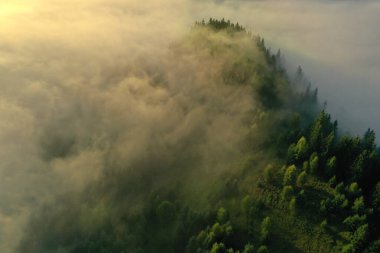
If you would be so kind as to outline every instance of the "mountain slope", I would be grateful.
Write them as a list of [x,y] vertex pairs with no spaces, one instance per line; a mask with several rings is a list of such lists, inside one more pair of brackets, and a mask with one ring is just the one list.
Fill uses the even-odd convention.
[[[48,131],[41,144],[42,156],[52,164],[72,164],[73,168],[80,167],[79,158],[95,152],[101,155],[98,175],[82,186],[61,192],[32,216],[18,252],[81,252],[266,252],[377,252],[379,232],[378,220],[380,216],[379,152],[376,146],[374,132],[369,130],[363,137],[340,136],[337,125],[318,104],[317,91],[311,91],[300,69],[293,78],[283,69],[281,54],[272,55],[262,39],[247,32],[242,26],[223,20],[211,20],[195,24],[188,36],[172,44],[166,55],[159,59],[147,58],[134,69],[129,69],[119,82],[107,85],[97,98],[105,104],[103,108],[94,107],[91,99],[83,102],[82,107],[95,110],[90,114],[98,125],[89,127],[85,134],[78,134],[73,126],[57,137]],[[102,132],[110,126],[114,131],[107,133]]]

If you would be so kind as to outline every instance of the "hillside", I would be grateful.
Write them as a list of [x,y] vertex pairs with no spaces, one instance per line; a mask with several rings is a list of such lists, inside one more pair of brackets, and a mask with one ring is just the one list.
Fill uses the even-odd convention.
[[[243,27],[230,21],[210,19],[196,23],[184,39],[172,43],[166,54],[158,59],[148,57],[136,69],[132,68],[113,85],[102,87],[102,93],[95,98],[102,102],[101,106],[89,99],[85,108],[95,108],[88,115],[94,117],[84,133],[78,133],[74,123],[57,135],[47,131],[41,142],[41,157],[54,164],[69,164],[76,168],[83,157],[101,153],[101,160],[95,165],[100,168],[87,183],[59,193],[33,214],[19,248],[21,253],[112,253],[123,252],[133,253],[182,252],[193,253],[314,252],[380,252],[380,152],[376,145],[375,133],[370,129],[361,136],[343,136],[338,126],[318,100],[317,90],[313,90],[300,69],[293,75],[286,72],[280,51],[274,54],[266,47],[264,39],[250,33]],[[82,122],[68,116],[67,122]]]

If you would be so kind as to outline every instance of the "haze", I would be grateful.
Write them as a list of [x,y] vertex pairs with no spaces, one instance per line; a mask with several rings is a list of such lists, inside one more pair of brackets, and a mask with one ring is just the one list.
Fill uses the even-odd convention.
[[297,66],[301,65],[313,86],[318,87],[321,100],[326,100],[329,110],[334,118],[338,118],[343,128],[355,134],[361,134],[369,127],[380,132],[380,123],[378,111],[380,88],[380,48],[380,32],[377,26],[380,21],[380,3],[376,1],[286,1],[266,0],[268,1],[218,1],[218,8],[212,7],[198,9],[195,13],[200,13],[197,17],[212,15],[219,17],[226,17],[240,22],[265,38],[268,45],[272,47],[274,52],[280,47],[285,56],[291,74]]
[[[169,142],[175,144],[177,139],[188,137],[193,130],[202,126],[201,121],[206,118],[213,123],[226,124],[225,140],[234,143],[237,137],[232,134],[241,126],[220,116],[217,109],[211,113],[195,109],[190,118],[172,109],[179,105],[198,105],[191,96],[172,99],[175,93],[191,95],[194,88],[184,91],[182,87],[170,87],[169,92],[146,87],[147,79],[139,68],[143,66],[155,73],[157,65],[164,69],[176,69],[178,74],[171,76],[172,80],[179,80],[188,73],[168,60],[165,56],[169,47],[187,33],[196,20],[212,17],[229,19],[245,26],[254,33],[262,35],[275,52],[281,47],[290,73],[300,64],[314,86],[319,88],[320,100],[327,100],[327,109],[341,122],[341,128],[361,135],[369,126],[380,133],[380,120],[378,116],[378,108],[380,89],[380,32],[377,26],[380,22],[380,3],[373,1],[210,1],[186,0],[182,1],[136,0],[43,0],[23,1],[0,2],[0,202],[0,252],[13,253],[23,231],[23,226],[35,207],[65,189],[80,192],[86,183],[98,179],[108,150],[107,145],[114,145],[113,150],[123,163],[127,159],[120,146],[127,144],[130,157],[138,156],[142,145],[146,142],[150,133],[161,133],[173,128],[174,135],[167,136]],[[63,140],[63,146],[71,147],[71,138],[76,138],[75,148],[76,156],[69,159],[48,160],[66,155],[67,150],[53,150],[41,158],[41,145],[46,149]],[[248,103],[249,98],[238,99],[228,101],[232,109],[231,114],[240,120],[239,108]],[[214,138],[210,127],[207,141],[220,143]],[[131,93],[128,102],[119,94],[127,91]],[[212,87],[201,94],[208,96],[214,93]],[[125,112],[132,116],[124,120],[118,116]],[[190,58],[188,64],[198,71],[203,66],[193,66]],[[149,105],[152,101],[159,105],[153,108]],[[124,131],[129,126],[132,134]],[[87,148],[88,142],[93,144],[91,149]],[[221,103],[215,94],[216,104]],[[222,95],[231,91],[221,90]],[[199,80],[205,80],[203,76],[198,76]],[[135,121],[142,123],[136,127]],[[220,145],[221,153],[225,146]],[[132,99],[139,95],[139,100]]]

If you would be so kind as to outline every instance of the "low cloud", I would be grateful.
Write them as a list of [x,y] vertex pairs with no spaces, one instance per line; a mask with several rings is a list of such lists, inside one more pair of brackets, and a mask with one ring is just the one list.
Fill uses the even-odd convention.
[[378,29],[380,5],[379,1],[325,1],[321,0],[305,1],[278,1],[274,0],[252,1],[226,1],[212,1],[215,6],[197,10],[198,17],[209,16],[224,17],[238,21],[265,38],[268,45],[275,51],[280,48],[285,56],[290,73],[295,72],[296,66],[301,65],[314,86],[319,88],[320,100],[327,100],[328,109],[332,114],[334,118],[338,118],[343,130],[356,134],[361,134],[369,127],[380,133],[380,122],[377,115],[377,108],[380,101],[377,97],[380,91],[380,75],[378,71],[380,64],[380,33]]
[[[374,1],[357,2],[347,1],[164,1],[104,0],[87,1],[61,0],[10,1],[0,5],[0,139],[0,252],[14,252],[32,215],[44,205],[63,195],[72,197],[69,202],[80,204],[81,195],[91,185],[98,191],[112,188],[120,174],[125,188],[118,188],[112,196],[131,192],[130,188],[145,180],[141,187],[162,183],[135,171],[142,171],[147,168],[163,171],[168,168],[186,168],[180,161],[187,162],[205,173],[221,172],[239,156],[239,143],[246,130],[242,122],[254,102],[245,88],[220,86],[223,67],[231,62],[234,56],[223,53],[217,62],[201,52],[196,52],[184,41],[194,21],[210,17],[230,19],[265,37],[267,43],[275,50],[280,47],[285,54],[290,72],[300,63],[314,84],[319,87],[321,100],[328,100],[328,109],[343,122],[343,128],[356,132],[372,127],[380,132],[380,123],[377,117],[377,107],[380,77],[377,70],[380,65],[378,48],[380,37],[375,24],[379,23],[380,4]],[[174,177],[183,171],[175,171]]]
[[[9,12],[0,17],[4,21],[0,34],[4,38],[0,43],[0,70],[1,74],[0,117],[1,138],[0,155],[0,252],[15,252],[22,237],[22,247],[29,252],[39,252],[38,240],[49,234],[46,230],[63,229],[66,225],[62,223],[54,223],[54,216],[65,211],[67,221],[82,214],[84,203],[96,197],[99,203],[110,202],[120,194],[129,199],[127,208],[138,207],[144,199],[141,194],[149,194],[151,189],[165,185],[168,177],[179,183],[185,177],[203,173],[203,178],[214,177],[227,169],[240,155],[240,143],[247,129],[243,122],[254,104],[248,88],[223,85],[222,71],[225,66],[233,62],[235,56],[221,51],[218,57],[210,57],[209,52],[195,50],[193,40],[197,42],[197,37],[188,36],[191,26],[177,13],[178,8],[183,11],[186,5],[174,1],[164,4],[158,1],[149,1],[143,6],[137,1],[48,1],[34,1],[20,8],[17,4],[7,7]],[[208,38],[210,42],[222,39],[216,36]],[[194,168],[191,173],[186,170],[190,166]],[[197,36],[209,36],[205,33]]]

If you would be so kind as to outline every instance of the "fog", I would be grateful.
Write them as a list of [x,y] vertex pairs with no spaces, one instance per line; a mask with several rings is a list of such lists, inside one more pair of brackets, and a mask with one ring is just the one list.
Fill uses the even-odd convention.
[[[380,132],[377,105],[379,101],[380,33],[376,26],[380,21],[380,4],[373,1],[200,1],[148,0],[143,2],[132,0],[47,0],[15,1],[0,3],[0,243],[0,252],[13,252],[26,231],[25,227],[30,217],[43,204],[62,194],[80,195],[88,185],[102,181],[106,175],[120,172],[107,170],[131,170],[148,166],[141,161],[151,160],[158,168],[178,165],[177,159],[194,159],[202,171],[222,171],[239,153],[237,148],[245,130],[241,122],[254,102],[245,89],[217,86],[222,66],[231,60],[232,55],[222,55],[222,62],[213,62],[201,53],[195,54],[181,42],[189,31],[194,21],[210,17],[230,19],[263,36],[274,52],[281,47],[290,73],[300,64],[314,86],[319,87],[320,100],[327,100],[328,110],[341,121],[342,128],[360,134],[369,126]],[[217,66],[212,73],[205,71],[211,65]],[[181,157],[172,159],[173,153]],[[217,162],[215,157],[224,157]]]
[[[186,182],[197,182],[197,187],[201,194],[203,185],[210,184],[215,176],[226,170],[240,155],[239,145],[247,129],[243,122],[254,102],[247,87],[221,86],[223,69],[240,55],[221,52],[213,59],[206,51],[193,49],[199,37],[208,36],[208,33],[188,37],[191,26],[182,20],[181,14],[185,7],[174,2],[163,4],[158,1],[149,1],[143,6],[137,1],[35,1],[28,4],[15,3],[4,7],[2,14],[0,52],[1,57],[0,134],[0,252],[41,252],[44,241],[56,231],[62,232],[61,240],[75,236],[68,226],[72,224],[82,230],[92,230],[132,209],[139,209],[152,191],[168,184],[180,184],[186,189]],[[242,38],[236,42],[245,52],[256,56],[257,61],[263,60],[258,50],[250,40]],[[96,215],[103,206],[107,206],[103,220]],[[224,40],[224,37],[208,37],[209,42]],[[122,196],[124,201],[115,201]]]
[[327,101],[327,109],[333,116],[339,120],[342,128],[354,134],[361,134],[369,127],[380,132],[380,121],[378,115],[378,108],[380,88],[380,51],[379,47],[380,35],[377,25],[380,21],[380,3],[376,1],[293,1],[276,1],[272,0],[262,1],[216,1],[218,8],[210,7],[203,11],[198,9],[199,17],[211,15],[209,9],[216,16],[229,18],[240,22],[265,38],[268,45],[276,52],[279,47],[287,60],[290,73],[300,64],[314,87],[318,87],[321,101]]

